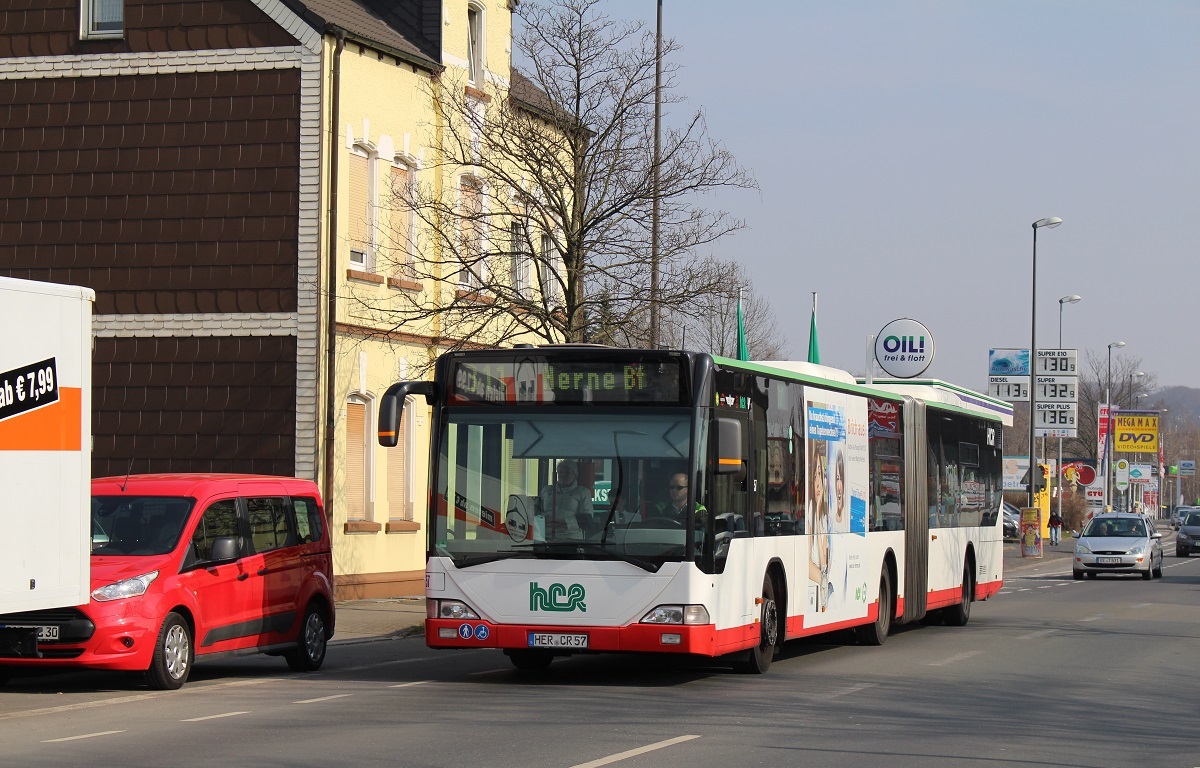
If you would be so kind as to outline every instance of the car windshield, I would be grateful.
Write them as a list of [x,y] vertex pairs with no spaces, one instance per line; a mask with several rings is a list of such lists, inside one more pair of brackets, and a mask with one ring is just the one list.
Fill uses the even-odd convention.
[[1143,537],[1147,536],[1145,524],[1140,520],[1132,519],[1102,518],[1095,518],[1087,524],[1082,536],[1093,537]]
[[686,543],[684,519],[670,519],[671,487],[679,498],[696,500],[687,472],[691,438],[690,411],[683,409],[646,409],[635,414],[593,408],[577,413],[460,408],[449,411],[449,422],[443,425],[435,475],[434,504],[435,549],[441,554],[453,558],[459,567],[512,557],[583,557],[591,559],[623,559],[655,564],[683,557]]
[[1188,512],[1181,519],[1182,525],[1189,526],[1200,526],[1200,512]]
[[191,513],[195,500],[189,497],[131,496],[93,496],[91,506],[92,532],[92,555],[146,556],[164,554],[173,550]]

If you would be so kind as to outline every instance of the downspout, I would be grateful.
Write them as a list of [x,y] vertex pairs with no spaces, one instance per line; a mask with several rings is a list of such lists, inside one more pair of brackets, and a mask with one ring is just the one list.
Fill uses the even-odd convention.
[[335,384],[336,358],[336,322],[338,273],[337,264],[338,230],[337,226],[338,196],[339,148],[338,143],[340,120],[340,58],[345,45],[345,32],[339,29],[333,61],[331,89],[329,205],[328,212],[328,253],[326,340],[326,402],[324,494],[327,516],[332,520],[332,506],[334,497],[335,435],[337,403]]

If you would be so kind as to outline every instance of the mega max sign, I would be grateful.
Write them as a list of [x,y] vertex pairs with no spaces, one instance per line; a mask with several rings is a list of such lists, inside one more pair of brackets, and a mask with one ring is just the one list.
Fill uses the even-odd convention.
[[1113,448],[1115,452],[1158,453],[1159,415],[1156,413],[1136,412],[1117,412],[1113,418]]

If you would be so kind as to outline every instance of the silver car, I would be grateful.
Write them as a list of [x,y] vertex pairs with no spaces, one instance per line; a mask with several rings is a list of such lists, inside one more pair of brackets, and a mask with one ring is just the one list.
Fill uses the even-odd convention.
[[1186,557],[1195,551],[1200,551],[1200,509],[1192,509],[1187,511],[1181,516],[1176,537],[1176,544],[1175,553],[1177,557]]
[[1094,579],[1099,573],[1139,573],[1144,579],[1161,578],[1164,554],[1161,544],[1162,534],[1157,531],[1152,520],[1145,515],[1128,513],[1095,515],[1086,525],[1081,533],[1073,534],[1078,540],[1075,550],[1073,569],[1074,579],[1081,580],[1085,575]]

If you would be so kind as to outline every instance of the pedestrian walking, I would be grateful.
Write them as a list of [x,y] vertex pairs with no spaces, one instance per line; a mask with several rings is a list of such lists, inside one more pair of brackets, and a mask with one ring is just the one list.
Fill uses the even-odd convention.
[[1056,546],[1060,543],[1061,531],[1063,524],[1063,520],[1056,511],[1052,511],[1049,518],[1050,538],[1051,546]]

